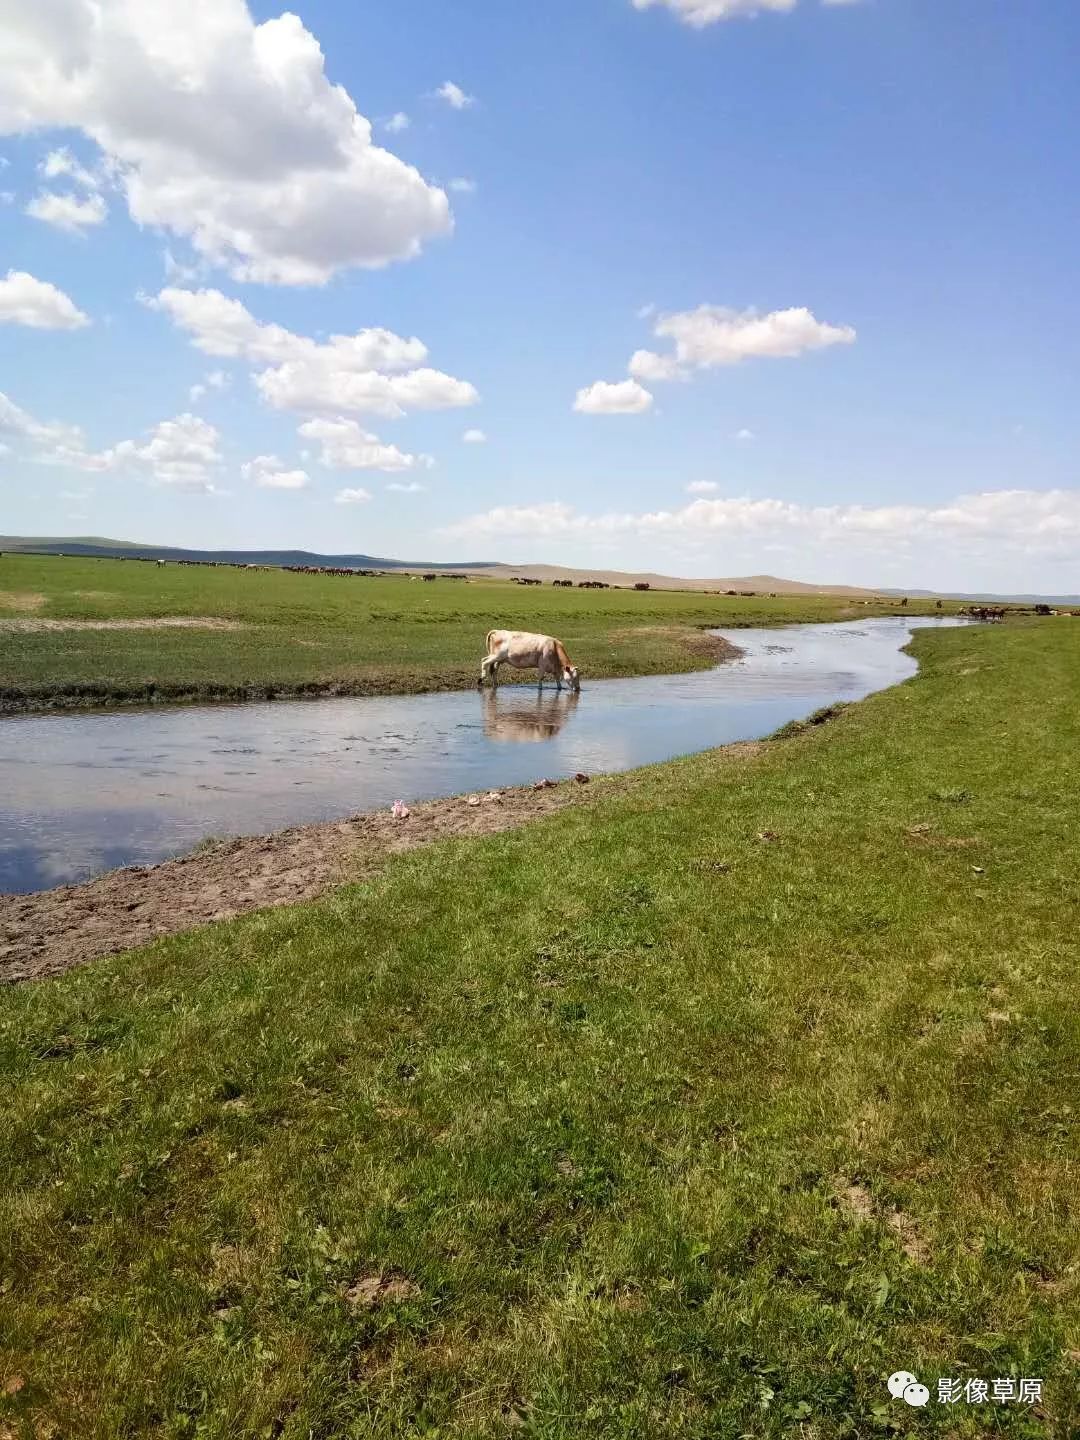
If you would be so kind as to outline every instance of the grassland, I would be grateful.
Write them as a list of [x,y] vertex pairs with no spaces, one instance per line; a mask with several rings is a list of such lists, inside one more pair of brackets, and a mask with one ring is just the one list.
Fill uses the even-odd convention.
[[[600,802],[499,837],[421,849],[319,903],[233,921],[5,994],[1,1022],[0,1433],[87,1437],[541,1437],[545,1440],[943,1435],[1074,1436],[1079,1425],[1080,1273],[1076,1122],[1080,1107],[1080,904],[1076,820],[1080,711],[1080,630],[1062,621],[917,634],[918,678],[747,757],[714,752],[599,785]],[[1043,1378],[1042,1406],[935,1404],[919,1412],[889,1398],[884,1377],[902,1367],[922,1378]]]
[[[874,612],[831,597],[734,598],[677,592],[571,591],[487,581],[426,583],[405,577],[353,578],[7,554],[0,561],[0,707],[14,709],[60,705],[322,693],[417,693],[475,683],[485,633],[495,625],[557,632],[584,673],[592,678],[677,672],[709,666],[716,656],[702,635],[707,627],[833,619]],[[176,617],[226,620],[241,629],[44,629],[33,622],[162,620]]]

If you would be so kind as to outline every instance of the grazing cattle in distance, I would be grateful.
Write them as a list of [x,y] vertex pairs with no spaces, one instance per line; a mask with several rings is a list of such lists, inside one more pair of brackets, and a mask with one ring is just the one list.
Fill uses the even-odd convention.
[[560,691],[564,682],[575,692],[580,690],[579,672],[572,664],[561,641],[551,636],[528,632],[491,630],[486,637],[487,653],[482,662],[478,686],[482,686],[489,677],[494,688],[498,683],[498,667],[505,663],[516,669],[536,669],[538,673],[538,688],[542,690],[545,675],[553,676]]
[[635,591],[649,591],[651,587],[649,582],[639,582],[634,585]]
[[[959,613],[974,619],[986,622],[999,623],[1005,619],[1005,610],[1001,607],[975,606],[969,606],[962,609]],[[1035,613],[1039,613],[1037,606]],[[1048,606],[1045,613],[1049,613]]]

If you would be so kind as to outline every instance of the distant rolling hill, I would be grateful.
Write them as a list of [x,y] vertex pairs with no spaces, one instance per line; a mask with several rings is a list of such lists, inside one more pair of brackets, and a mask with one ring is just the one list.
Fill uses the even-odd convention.
[[857,596],[871,596],[872,591],[840,585],[814,585],[767,575],[747,577],[706,579],[673,577],[651,572],[623,572],[615,570],[528,564],[517,566],[495,561],[433,562],[403,561],[361,554],[324,555],[300,550],[204,550],[141,544],[98,537],[30,537],[0,536],[0,551],[73,556],[88,558],[141,558],[277,566],[319,566],[362,569],[396,570],[405,572],[451,570],[501,579],[532,578],[545,581],[598,579],[612,585],[632,586],[644,582],[657,589],[753,591],[757,593]]
[[0,551],[73,556],[88,558],[144,558],[234,564],[255,564],[273,566],[320,566],[344,568],[392,570],[447,569],[484,571],[493,568],[494,562],[471,562],[453,565],[433,562],[406,562],[361,554],[323,555],[301,550],[205,550],[142,544],[97,537],[28,537],[0,536]]
[[594,579],[613,585],[630,586],[640,583],[648,584],[654,589],[676,589],[684,591],[733,591],[791,595],[826,595],[866,597],[878,592],[842,585],[816,585],[769,575],[727,578],[693,578],[673,577],[651,572],[632,572],[537,564],[517,566],[498,564],[487,568],[485,573],[495,576],[532,578],[544,581]]
[[872,596],[921,598],[974,599],[990,602],[1080,604],[1079,596],[995,595],[889,589],[872,590],[844,585],[816,585],[769,575],[727,578],[683,578],[648,572],[633,572],[542,564],[513,565],[494,561],[432,562],[404,561],[362,554],[325,555],[301,550],[205,550],[142,544],[99,537],[34,537],[0,536],[0,551],[99,558],[141,558],[274,566],[313,566],[410,572],[449,570],[495,579],[528,578],[544,581],[596,579],[617,586],[649,585],[655,589],[676,589],[686,591],[731,591],[786,595],[831,595],[861,598]]

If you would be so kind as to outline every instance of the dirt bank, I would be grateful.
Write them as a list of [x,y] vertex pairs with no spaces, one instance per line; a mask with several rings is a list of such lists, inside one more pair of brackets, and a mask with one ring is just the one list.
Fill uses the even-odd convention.
[[[136,866],[113,871],[88,882],[28,895],[0,895],[0,984],[50,977],[86,962],[205,924],[260,909],[311,900],[341,884],[369,877],[391,855],[449,838],[487,835],[509,830],[570,806],[595,803],[597,798],[634,783],[633,775],[604,777],[598,784],[566,781],[478,794],[474,805],[463,795],[414,805],[404,820],[386,811],[363,813],[345,820],[292,828],[271,835],[243,837],[209,844],[185,856],[148,867]],[[724,759],[754,755],[763,747],[759,741],[734,743],[712,753]]]
[[0,617],[0,631],[8,633],[36,633],[94,631],[121,631],[157,629],[194,629],[220,631],[233,631],[248,628],[241,623],[218,617],[181,617],[141,617],[121,619],[79,619],[15,618]]
[[88,882],[34,894],[0,896],[0,984],[55,975],[81,963],[207,923],[263,908],[309,900],[342,883],[369,875],[389,855],[449,837],[493,834],[576,803],[589,803],[594,788],[571,780],[545,789],[513,789],[481,794],[475,806],[462,796],[414,805],[406,819],[396,819],[388,812],[361,814],[346,820],[293,828],[270,835],[238,838],[209,844],[186,856],[149,867],[136,866],[114,871]]

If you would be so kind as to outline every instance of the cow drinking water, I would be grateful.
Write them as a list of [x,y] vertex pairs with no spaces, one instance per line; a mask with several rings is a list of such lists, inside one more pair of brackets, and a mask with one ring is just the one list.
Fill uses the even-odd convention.
[[538,684],[542,691],[545,674],[555,679],[558,691],[565,682],[575,693],[581,689],[578,670],[573,666],[561,641],[548,635],[500,630],[493,630],[487,634],[487,653],[482,663],[478,687],[489,677],[493,686],[498,684],[498,667],[504,663],[520,670],[536,668],[538,674]]

